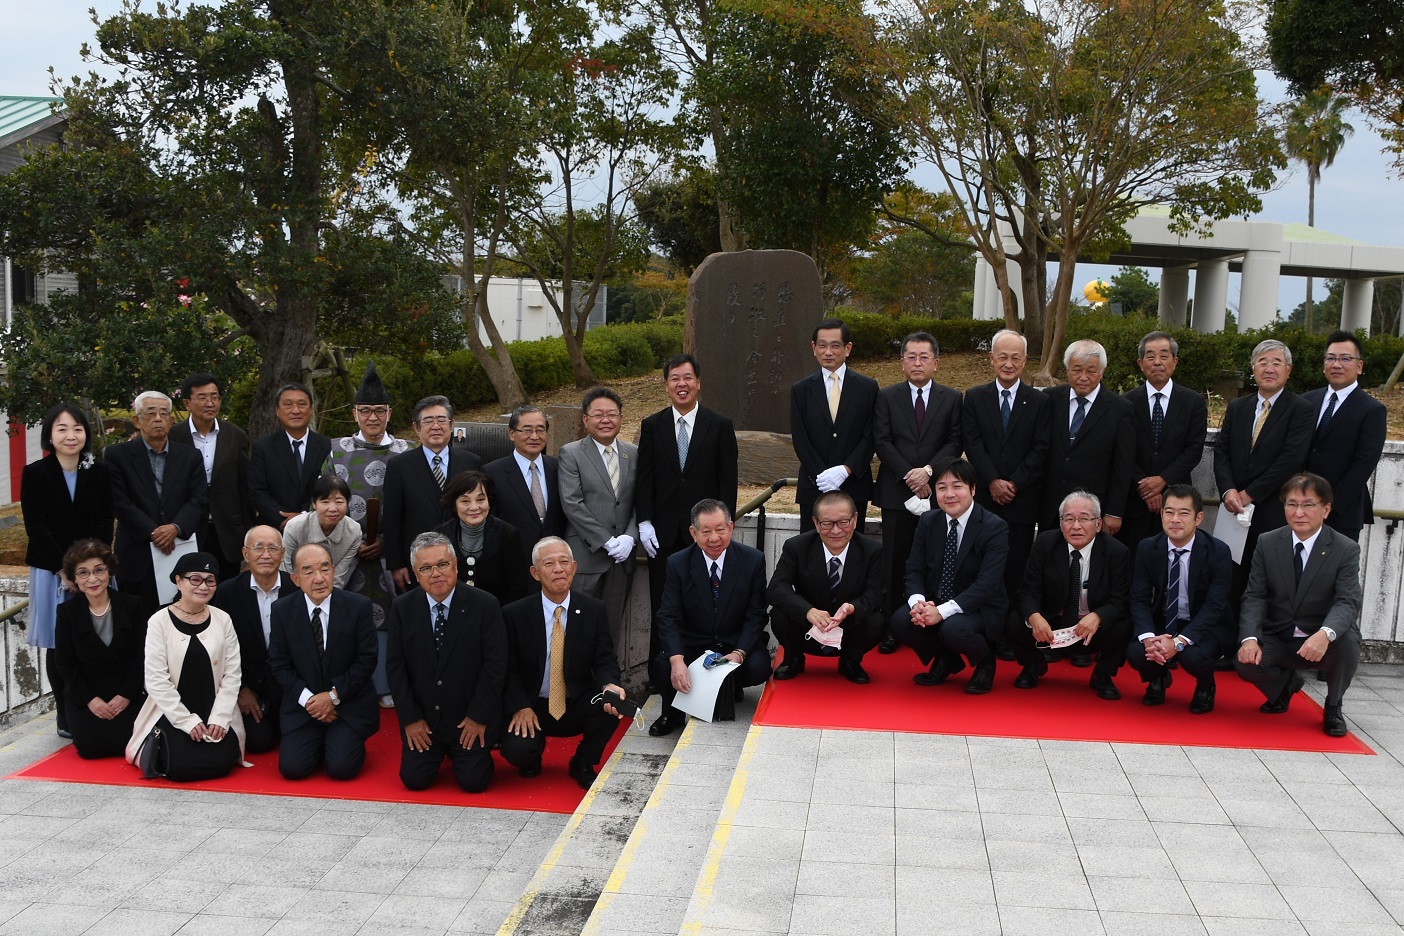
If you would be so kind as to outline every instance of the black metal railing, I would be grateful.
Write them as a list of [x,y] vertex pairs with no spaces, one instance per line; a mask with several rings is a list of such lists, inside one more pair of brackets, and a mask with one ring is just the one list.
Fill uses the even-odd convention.
[[755,545],[757,549],[764,551],[764,541],[766,522],[766,504],[777,492],[786,487],[798,487],[798,478],[780,478],[772,482],[767,489],[739,508],[735,520],[738,521],[743,517],[753,512],[757,513],[756,540]]

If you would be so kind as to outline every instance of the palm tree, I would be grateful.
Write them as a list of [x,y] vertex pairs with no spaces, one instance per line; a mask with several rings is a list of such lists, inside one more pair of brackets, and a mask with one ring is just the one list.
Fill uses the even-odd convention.
[[[1303,163],[1307,166],[1309,189],[1308,224],[1314,228],[1314,205],[1315,187],[1323,168],[1331,166],[1347,137],[1353,133],[1353,127],[1342,119],[1342,113],[1349,104],[1349,99],[1336,93],[1330,86],[1324,86],[1296,100],[1289,108],[1284,135],[1284,143],[1288,156]],[[1307,277],[1305,312],[1305,326],[1310,333],[1312,326],[1312,277]]]

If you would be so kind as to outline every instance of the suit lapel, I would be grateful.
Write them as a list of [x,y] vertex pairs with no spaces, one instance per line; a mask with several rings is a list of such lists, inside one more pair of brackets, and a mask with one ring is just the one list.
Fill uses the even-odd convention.
[[1001,413],[1001,396],[1002,390],[997,381],[993,383],[994,392],[993,397],[996,425],[1001,426],[1002,438],[1006,440],[1010,438],[1023,414],[1023,410],[1028,401],[1027,393],[1031,392],[1025,383],[1021,382],[1019,388],[1011,397],[1011,411],[1007,427],[1003,425]]
[[1104,385],[1099,391],[1095,400],[1088,408],[1082,424],[1079,428],[1077,438],[1074,443],[1074,447],[1082,442],[1111,405],[1107,397],[1110,392]]
[[[458,589],[466,587],[458,584],[447,608],[443,650],[437,653],[437,669],[441,673],[450,659],[454,658],[456,645],[469,625],[467,610]],[[433,609],[425,600],[429,613],[429,646],[434,648],[433,631]]]
[[[1361,392],[1358,386],[1343,402],[1339,402],[1330,422],[1324,429],[1314,428],[1315,438],[1319,441],[1324,440],[1341,425],[1343,417],[1348,418],[1352,417],[1360,403],[1356,396]],[[1321,405],[1319,402],[1314,408],[1313,418],[1315,428],[1319,426],[1321,415]],[[1331,392],[1328,386],[1326,396]]]
[[[984,511],[979,505],[974,505],[964,531],[964,536],[959,540],[956,564],[956,569],[960,568],[972,550],[974,542],[983,521]],[[949,536],[949,517],[942,521]]]
[[[1304,596],[1312,593],[1316,577],[1330,554],[1333,545],[1333,538],[1329,527],[1323,525],[1317,539],[1314,543],[1310,554],[1306,556],[1302,577],[1293,594],[1292,608],[1295,613]],[[1290,535],[1288,539],[1290,552],[1295,553],[1295,537]],[[1293,575],[1295,576],[1294,556],[1289,562],[1293,567]]]

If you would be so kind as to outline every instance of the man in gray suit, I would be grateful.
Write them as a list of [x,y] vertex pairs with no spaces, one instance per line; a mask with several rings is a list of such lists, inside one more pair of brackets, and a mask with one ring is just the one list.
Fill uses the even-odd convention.
[[622,646],[624,610],[635,566],[634,549],[639,535],[633,511],[638,451],[635,446],[617,438],[622,424],[622,402],[616,391],[599,385],[585,392],[582,402],[582,420],[587,437],[561,446],[558,457],[559,496],[567,523],[566,539],[577,562],[574,588],[605,602],[611,634],[617,652]]
[[1358,666],[1361,640],[1358,622],[1362,602],[1358,544],[1323,524],[1331,509],[1332,493],[1330,483],[1317,474],[1301,473],[1290,478],[1280,490],[1288,526],[1263,533],[1255,550],[1240,614],[1238,673],[1262,691],[1267,700],[1259,710],[1267,714],[1283,714],[1304,682],[1299,669],[1319,669],[1328,683],[1322,730],[1331,737],[1342,737],[1348,732],[1342,712],[1342,699]]

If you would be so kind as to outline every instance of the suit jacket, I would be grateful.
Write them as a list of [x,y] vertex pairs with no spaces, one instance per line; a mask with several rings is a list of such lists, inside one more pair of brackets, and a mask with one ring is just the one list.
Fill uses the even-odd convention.
[[1207,431],[1207,406],[1203,395],[1179,383],[1174,383],[1168,402],[1163,399],[1164,417],[1159,448],[1155,446],[1151,423],[1151,387],[1147,383],[1125,394],[1124,398],[1130,406],[1135,433],[1134,461],[1127,496],[1125,517],[1144,518],[1148,512],[1136,486],[1146,477],[1162,476],[1168,485],[1191,483],[1193,470],[1202,459]]
[[1336,529],[1355,530],[1373,522],[1373,502],[1369,488],[1369,481],[1381,456],[1387,432],[1387,412],[1385,406],[1358,386],[1338,406],[1325,430],[1315,428],[1330,387],[1317,388],[1301,395],[1313,416],[1313,432],[1308,452],[1305,468],[1326,478],[1333,486],[1333,505],[1325,523]]
[[[606,607],[603,602],[573,590],[570,594],[566,623],[564,672],[568,705],[587,700],[608,684],[619,684],[621,677],[611,637]],[[540,696],[540,688],[546,673],[548,651],[547,620],[543,614],[542,594],[538,591],[503,608],[508,650],[508,664],[504,697],[505,713],[510,714],[532,706]]]
[[485,464],[482,470],[493,479],[496,492],[491,504],[491,512],[518,530],[529,559],[531,548],[541,539],[548,536],[566,537],[566,520],[561,501],[558,462],[555,457],[546,455],[538,456],[544,467],[543,492],[546,498],[547,510],[544,520],[538,516],[526,481],[513,454]]
[[312,490],[331,449],[330,438],[309,429],[305,438],[302,465],[300,471],[286,432],[281,426],[277,430],[253,442],[248,474],[249,498],[258,523],[281,529],[283,521],[282,512],[300,513],[310,508]]
[[369,598],[334,588],[329,599],[326,645],[320,661],[313,639],[305,594],[296,589],[274,603],[271,612],[271,636],[268,652],[270,669],[282,692],[280,722],[284,734],[315,721],[298,700],[304,688],[315,695],[335,687],[341,700],[336,715],[363,739],[371,737],[379,728],[380,716],[372,679],[379,649]]
[[690,510],[699,500],[710,498],[721,500],[735,516],[738,476],[738,451],[734,427],[730,418],[699,405],[689,446],[687,466],[679,467],[673,407],[669,407],[645,418],[641,425],[638,449],[639,473],[636,489],[635,514],[638,522],[649,522],[653,524],[661,549],[666,552],[689,543]]
[[[558,458],[559,482],[559,502],[566,518],[566,537],[581,573],[596,574],[607,572],[615,563],[604,550],[604,543],[617,535],[628,535],[638,542],[638,530],[634,515],[634,504],[639,460],[637,447],[616,437],[614,444],[620,481],[618,493],[614,490],[596,441],[588,437],[562,445]],[[632,555],[626,562],[626,570],[633,571]]]
[[941,459],[960,455],[962,451],[961,394],[953,389],[933,382],[927,383],[928,396],[921,431],[917,430],[914,407],[909,384],[904,382],[880,390],[874,410],[874,444],[880,463],[873,500],[882,509],[901,509],[912,494],[903,479],[907,472],[919,466],[932,466]]
[[[1190,620],[1178,633],[1196,644],[1207,643],[1225,650],[1232,646],[1234,623],[1227,603],[1233,571],[1230,548],[1201,529],[1196,533],[1190,545],[1188,581]],[[1167,589],[1171,546],[1167,536],[1163,533],[1141,540],[1136,550],[1130,597],[1131,636],[1134,640],[1147,633],[1159,635],[1170,632],[1166,620]]]
[[144,581],[152,576],[150,535],[155,528],[171,522],[178,527],[182,536],[190,536],[198,531],[207,514],[208,489],[200,455],[191,447],[168,444],[162,491],[158,494],[145,442],[139,438],[108,447],[105,453],[112,489],[112,501],[118,524],[114,547],[119,566],[118,574],[124,583]]
[[483,549],[471,564],[462,551],[459,536],[460,522],[456,516],[437,527],[436,531],[444,535],[451,541],[458,564],[458,580],[468,586],[478,588],[494,596],[502,606],[518,599],[539,587],[529,574],[529,558],[523,559],[524,549],[521,538],[516,529],[499,518],[489,515],[485,521]]
[[1295,581],[1293,531],[1285,526],[1262,534],[1254,553],[1239,618],[1239,641],[1271,635],[1288,640],[1296,627],[1311,635],[1325,625],[1341,635],[1354,628],[1358,634],[1362,597],[1359,575],[1359,547],[1357,543],[1323,525],[1304,568],[1300,584]]
[[27,464],[22,471],[20,500],[27,539],[25,562],[29,566],[55,572],[61,569],[63,555],[78,539],[94,537],[108,544],[112,543],[114,511],[109,467],[102,461],[77,471],[74,496],[70,497],[60,464],[56,458],[48,456]]
[[727,645],[747,653],[764,652],[766,648],[765,558],[758,550],[733,540],[725,552],[718,601],[713,601],[708,563],[702,549],[695,544],[668,557],[662,602],[657,615],[660,644],[666,656],[682,655],[686,649],[700,646]]
[[[957,551],[953,599],[968,614],[981,621],[987,638],[995,641],[1003,631],[1008,607],[1008,597],[1004,579],[1008,548],[1008,526],[1004,520],[974,503]],[[905,604],[912,595],[921,594],[928,600],[940,603],[940,586],[944,569],[944,550],[949,531],[949,517],[940,509],[925,512],[918,522],[911,552],[905,567],[905,595],[899,604]]]
[[[1041,504],[1041,492],[1049,445],[1049,397],[1022,381],[1012,398],[1008,429],[1003,428],[997,381],[968,389],[963,402],[961,433],[966,455],[977,475],[976,502],[1010,523],[1030,525],[1037,523]],[[988,487],[997,478],[1013,483],[1019,492],[1010,503],[1001,506],[993,500]]]
[[[253,524],[253,511],[248,489],[249,443],[246,432],[232,423],[220,418],[213,465],[209,483],[209,506],[217,544],[201,544],[202,548],[217,552],[231,560],[240,557],[244,534]],[[170,444],[194,446],[190,421],[186,419],[174,423],[169,434]]]
[[112,616],[112,641],[108,646],[99,639],[92,625],[88,601],[80,596],[59,605],[56,616],[56,661],[64,682],[64,690],[69,704],[85,707],[96,696],[106,701],[119,694],[135,705],[139,705],[144,695],[144,649],[148,617],[141,612],[143,603],[139,597],[109,589],[108,594]]
[[1071,388],[1066,384],[1048,390],[1050,421],[1048,469],[1044,487],[1040,526],[1046,530],[1058,529],[1058,508],[1064,496],[1077,490],[1085,490],[1100,498],[1103,516],[1124,517],[1134,468],[1135,432],[1130,403],[1104,385],[1087,411],[1075,442],[1069,442]]
[[[211,603],[225,611],[231,618],[239,642],[242,665],[241,688],[249,688],[263,701],[274,699],[277,687],[269,662],[269,647],[265,640],[257,598],[251,584],[252,574],[245,571],[220,584]],[[278,574],[280,586],[278,592],[279,600],[292,595],[301,595],[290,577],[280,570]]]
[[[1043,615],[1054,629],[1059,629],[1067,595],[1070,566],[1069,547],[1059,527],[1041,533],[1036,537],[1019,596],[1019,613],[1024,620],[1036,612]],[[1083,572],[1088,588],[1088,609],[1100,616],[1103,628],[1111,628],[1127,621],[1131,574],[1129,549],[1104,531],[1098,533],[1093,542],[1089,569]]]
[[830,589],[827,570],[830,555],[817,530],[812,529],[786,540],[766,592],[766,598],[775,612],[802,622],[810,610],[817,607],[832,614],[843,604],[851,602],[855,608],[851,620],[860,622],[871,615],[883,611],[886,577],[883,568],[881,543],[877,539],[859,534],[851,539],[837,592]]
[[455,726],[465,717],[488,726],[487,739],[490,746],[501,726],[503,692],[507,669],[507,640],[500,606],[489,594],[474,588],[456,587],[449,602],[444,652],[436,652],[429,601],[425,592],[418,587],[394,599],[387,620],[386,672],[396,704],[395,710],[401,729],[423,719],[440,739],[456,738],[460,732]]
[[871,500],[873,485],[871,464],[875,449],[873,437],[873,415],[879,391],[877,381],[846,367],[836,419],[829,415],[827,373],[811,373],[791,386],[790,413],[792,443],[800,464],[797,502],[810,505],[818,498],[817,475],[830,468],[845,464],[851,472],[840,488],[861,505]]
[[1228,403],[1214,450],[1214,475],[1221,496],[1230,489],[1246,491],[1256,505],[1249,533],[1254,534],[1284,526],[1285,516],[1280,497],[1280,487],[1305,465],[1314,423],[1311,407],[1293,392],[1283,390],[1265,422],[1256,445],[1252,445],[1252,428],[1255,421],[1257,394],[1240,397]]
[[[381,511],[381,530],[387,567],[391,569],[407,568],[409,564],[409,546],[417,535],[434,529],[453,516],[453,511],[444,509],[440,502],[442,494],[421,448],[417,447],[393,457],[386,464]],[[446,480],[463,471],[480,469],[482,460],[464,446],[448,446],[448,469],[445,473]]]

